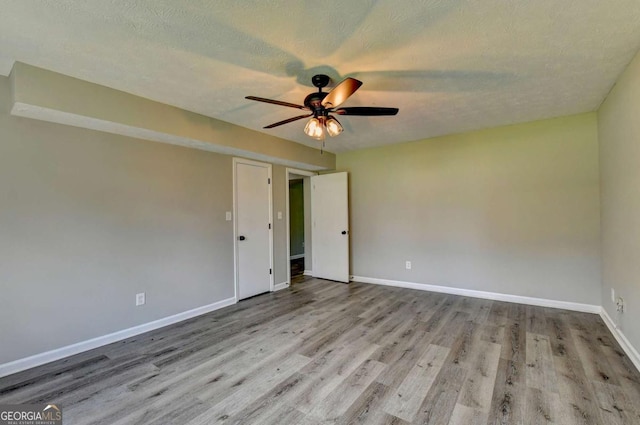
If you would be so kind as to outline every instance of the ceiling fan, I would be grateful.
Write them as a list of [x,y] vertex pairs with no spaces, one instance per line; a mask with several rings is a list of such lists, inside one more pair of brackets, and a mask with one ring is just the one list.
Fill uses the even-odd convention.
[[266,129],[272,128],[302,119],[311,117],[304,129],[305,134],[318,140],[324,140],[325,131],[332,137],[339,135],[343,130],[342,126],[332,114],[341,115],[364,116],[386,116],[398,114],[398,108],[375,107],[338,107],[344,102],[362,85],[361,81],[350,77],[343,80],[328,93],[321,90],[330,83],[330,77],[322,74],[312,76],[312,84],[318,88],[318,92],[310,93],[304,100],[302,105],[253,96],[246,96],[246,99],[305,110],[309,113],[274,123],[264,127]]

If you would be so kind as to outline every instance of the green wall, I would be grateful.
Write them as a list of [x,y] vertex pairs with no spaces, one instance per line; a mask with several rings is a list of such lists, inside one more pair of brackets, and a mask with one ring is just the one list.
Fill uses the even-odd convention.
[[305,250],[304,244],[305,240],[304,204],[304,184],[302,179],[289,181],[290,235],[290,255],[293,256],[304,254]]
[[[357,276],[443,286],[597,305],[601,304],[600,275],[600,232],[597,124],[595,112],[579,115],[345,153],[337,154],[337,169],[350,172],[351,237],[352,274]],[[412,261],[412,270],[405,269],[405,261]]]
[[[640,79],[640,53],[635,58],[621,77],[598,112],[601,169],[602,209],[603,306],[611,318],[618,321],[621,331],[636,349],[640,348],[640,272]],[[623,297],[626,312],[618,316],[610,295],[612,287],[616,293],[616,297]]]

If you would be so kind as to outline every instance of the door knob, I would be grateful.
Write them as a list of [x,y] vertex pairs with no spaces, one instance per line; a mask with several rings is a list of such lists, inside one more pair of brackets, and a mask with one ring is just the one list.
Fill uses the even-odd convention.
[[346,235],[347,233],[346,229],[345,231],[344,229],[341,233],[342,235]]
[[240,236],[238,238],[240,241],[244,241],[246,239],[245,236]]

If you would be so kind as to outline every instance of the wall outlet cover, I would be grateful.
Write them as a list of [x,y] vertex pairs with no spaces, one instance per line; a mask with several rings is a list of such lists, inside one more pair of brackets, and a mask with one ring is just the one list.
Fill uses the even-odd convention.
[[624,301],[622,297],[618,297],[616,300],[617,311],[621,313],[623,313],[625,309]]

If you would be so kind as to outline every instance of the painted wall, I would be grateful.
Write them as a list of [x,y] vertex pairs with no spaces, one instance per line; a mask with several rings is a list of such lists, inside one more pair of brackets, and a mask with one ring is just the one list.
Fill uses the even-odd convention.
[[[232,157],[218,154],[40,121],[10,116],[11,100],[9,78],[0,77],[0,342],[0,364],[124,329],[233,297],[233,230],[231,221],[225,221],[225,211],[232,211]],[[274,224],[275,283],[286,281],[286,233],[281,220]],[[274,211],[285,211],[285,174],[283,166],[273,166]],[[135,308],[135,295],[146,291],[147,305]]]
[[[611,317],[618,320],[624,334],[636,349],[640,348],[640,264],[640,68],[640,53],[635,58],[617,82],[598,112],[601,171],[603,284],[602,291],[603,306]],[[617,318],[615,306],[611,300],[611,288],[615,289],[617,296],[624,298],[625,312]]]
[[[273,207],[273,211],[272,215],[273,219],[274,268],[274,285],[281,284],[287,282],[288,269],[289,265],[287,254],[286,208],[286,194],[285,190],[286,178],[286,167],[279,165],[273,165],[272,176],[273,180],[272,185]],[[282,218],[277,218],[279,213]]]
[[13,85],[14,115],[33,118],[166,143],[171,143],[218,153],[246,157],[265,162],[270,162],[303,169],[334,169],[336,156],[328,151],[321,155],[318,149],[245,128],[229,123],[96,84],[25,64],[16,61],[10,76]]
[[[337,158],[337,169],[350,172],[351,239],[352,275],[395,280],[599,305],[601,304],[599,245],[599,187],[597,125],[595,113],[585,114],[340,154]],[[412,261],[412,270],[405,269],[405,261]]]
[[305,254],[304,243],[305,231],[304,202],[304,184],[302,179],[289,181],[290,232],[290,250],[291,256],[300,255]]

